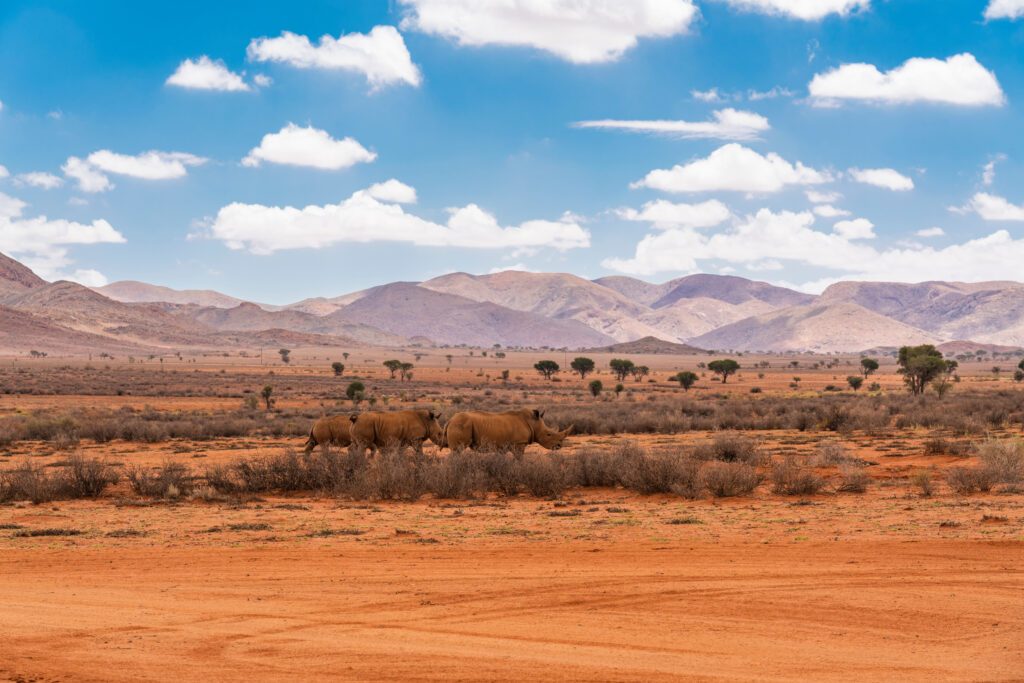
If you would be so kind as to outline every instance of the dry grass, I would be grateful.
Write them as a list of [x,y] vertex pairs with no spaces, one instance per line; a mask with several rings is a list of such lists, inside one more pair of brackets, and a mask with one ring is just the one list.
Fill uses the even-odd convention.
[[825,485],[825,481],[808,468],[799,465],[793,457],[787,457],[783,462],[774,464],[771,474],[772,488],[773,493],[784,495],[810,495],[817,494]]
[[[845,433],[894,434],[917,428],[941,430],[948,434],[974,436],[1024,425],[1024,392],[1005,390],[955,392],[944,400],[909,396],[903,391],[881,394],[831,392],[817,396],[706,394],[682,396],[660,388],[641,401],[596,401],[574,398],[579,389],[545,387],[544,395],[516,394],[512,388],[477,392],[467,397],[447,386],[422,386],[414,396],[401,396],[403,402],[374,406],[385,410],[421,407],[441,410],[445,419],[461,409],[504,410],[530,402],[545,404],[549,423],[563,426],[572,423],[581,434],[673,434],[693,431],[722,432],[789,430]],[[24,441],[44,441],[66,450],[82,439],[101,443],[116,440],[154,443],[175,439],[204,440],[235,437],[298,437],[307,435],[311,420],[322,415],[324,408],[259,410],[247,409],[194,411],[121,408],[56,410],[0,418],[0,449]],[[230,397],[241,405],[246,381],[249,389],[266,384],[266,375],[227,374],[223,380],[235,388],[206,392],[205,384],[221,376],[203,372],[193,378],[178,374],[171,385],[161,383],[168,380],[122,370],[125,384],[133,395]],[[77,383],[73,376],[50,376],[45,387],[35,387],[32,373],[16,373],[6,390],[30,393],[104,393]],[[323,377],[290,377],[282,392],[319,398],[327,404],[336,405],[337,393]],[[925,446],[931,452],[961,454],[966,444],[945,437]],[[84,373],[104,385],[102,373]],[[369,389],[383,392],[386,381]]]
[[994,483],[1005,484],[1008,489],[1017,490],[1024,482],[1024,441],[1014,439],[1012,440],[989,440],[978,445],[978,454],[982,467]]
[[947,471],[946,476],[947,483],[954,492],[961,495],[967,495],[978,492],[987,492],[991,490],[993,483],[990,473],[983,468],[972,468],[956,467]]
[[194,486],[194,478],[190,469],[184,464],[168,460],[157,470],[136,466],[129,466],[126,470],[126,475],[131,489],[138,495],[148,497],[173,499],[192,493]]
[[699,474],[699,488],[705,490],[714,497],[731,497],[749,495],[761,483],[761,477],[754,468],[747,464],[740,462],[707,462],[701,468]]
[[55,468],[46,468],[27,460],[15,468],[0,472],[0,502],[26,500],[36,504],[58,500],[99,497],[107,488],[120,480],[116,469],[99,460],[84,458],[74,453],[62,466]]
[[867,489],[871,482],[871,478],[862,466],[852,465],[845,465],[840,467],[840,479],[837,488],[837,492],[854,493],[864,493]]

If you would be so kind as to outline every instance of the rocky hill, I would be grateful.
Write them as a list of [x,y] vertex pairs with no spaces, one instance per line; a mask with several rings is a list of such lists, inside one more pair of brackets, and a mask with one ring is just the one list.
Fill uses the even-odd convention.
[[1024,284],[1013,282],[930,282],[911,284],[848,281],[835,284],[818,296],[733,276],[695,274],[656,285],[622,275],[589,280],[570,274],[509,271],[486,275],[453,273],[422,282],[397,282],[330,297],[316,297],[285,305],[256,304],[209,290],[177,290],[128,280],[92,290],[70,282],[47,283],[19,262],[0,254],[0,303],[5,309],[8,348],[20,348],[36,337],[62,349],[110,344],[134,348],[216,348],[264,344],[401,346],[413,344],[613,349],[623,353],[692,352],[696,350],[852,352],[915,343],[945,344],[945,348],[1015,348],[1024,346]]

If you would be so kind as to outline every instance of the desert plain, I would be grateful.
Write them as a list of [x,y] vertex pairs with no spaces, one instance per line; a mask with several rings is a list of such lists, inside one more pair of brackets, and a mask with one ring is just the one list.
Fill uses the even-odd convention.
[[[598,369],[583,380],[567,371],[572,353],[481,349],[350,349],[341,376],[331,370],[342,349],[295,349],[287,365],[274,355],[203,354],[156,358],[7,358],[0,367],[0,472],[58,477],[74,462],[100,462],[112,479],[92,496],[41,492],[34,501],[15,496],[0,505],[0,681],[254,680],[413,680],[772,681],[887,680],[1011,681],[1024,679],[1024,494],[1013,483],[964,484],[964,474],[984,469],[993,444],[1012,450],[1024,415],[1024,395],[1012,375],[1016,360],[977,357],[960,363],[956,385],[944,396],[909,397],[891,357],[855,392],[845,378],[859,374],[859,355],[735,356],[742,368],[724,384],[703,367],[713,356],[630,355],[650,373],[618,382],[608,369],[610,354],[590,353]],[[300,461],[306,433],[316,416],[374,409],[430,408],[446,419],[466,408],[504,409],[540,407],[552,425],[577,429],[557,454],[531,445],[524,459],[533,474],[501,491],[479,481],[465,486],[385,485],[377,468],[415,458],[408,453],[370,464],[375,484],[356,488],[251,485],[238,464]],[[703,463],[742,460],[757,476],[749,490],[687,488],[652,465],[685,454]],[[440,469],[451,453],[428,442],[418,467]],[[381,362],[392,357],[414,363],[411,379],[392,378]],[[543,379],[532,365],[550,357],[562,366],[554,381]],[[688,392],[670,378],[686,369],[701,377]],[[651,464],[643,477],[610,471],[624,463]],[[365,386],[357,404],[345,392],[357,380]],[[171,486],[159,477],[169,468],[179,473]],[[595,377],[604,385],[596,397],[588,389]],[[269,407],[260,393],[272,386]]]

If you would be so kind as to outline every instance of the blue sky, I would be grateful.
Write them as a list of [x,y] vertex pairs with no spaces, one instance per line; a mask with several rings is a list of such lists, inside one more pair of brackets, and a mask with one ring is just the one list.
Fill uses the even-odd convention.
[[455,270],[483,273],[512,267],[593,276],[627,274],[658,282],[693,272],[731,273],[817,291],[835,280],[1016,279],[1024,254],[1024,190],[1021,186],[1024,0],[529,0],[416,0],[278,3],[7,2],[0,6],[0,143],[0,250],[30,264],[47,278],[68,277],[92,284],[133,278],[180,288],[211,288],[272,304],[336,294],[395,280],[420,280]]

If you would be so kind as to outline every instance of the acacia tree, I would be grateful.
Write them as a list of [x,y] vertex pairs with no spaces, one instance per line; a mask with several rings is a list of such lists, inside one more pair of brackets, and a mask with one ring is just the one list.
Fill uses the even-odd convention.
[[898,355],[899,374],[903,375],[904,381],[913,395],[921,395],[929,383],[947,372],[949,365],[941,352],[936,349],[934,345],[927,344],[918,346],[905,346],[900,349]]
[[879,369],[879,362],[875,359],[866,357],[861,359],[860,363],[863,375],[866,378]]
[[603,390],[603,383],[599,380],[596,379],[590,382],[589,387],[590,392],[595,398],[599,396]]
[[863,385],[864,379],[862,376],[852,375],[847,377],[847,381],[850,387],[855,391],[859,390],[859,388]]
[[346,395],[354,404],[358,405],[363,398],[365,393],[365,386],[360,382],[356,381],[349,384],[346,390]]
[[400,370],[402,366],[402,361],[395,359],[383,361],[383,366],[387,368],[390,372],[391,379],[395,379],[395,374]]
[[686,392],[697,382],[699,378],[697,374],[691,371],[682,371],[673,377],[674,380],[679,382],[680,385]]
[[264,401],[266,406],[266,410],[270,410],[274,402],[272,398],[273,387],[269,385],[265,385],[261,391],[261,395]]
[[403,381],[411,381],[413,375],[412,371],[414,367],[413,363],[405,362],[402,362],[399,367],[400,374]]
[[647,376],[650,372],[650,368],[646,366],[634,366],[630,371],[633,377],[636,382],[640,382],[643,377]]
[[541,360],[534,364],[534,369],[546,379],[551,380],[554,375],[560,372],[560,366],[554,360]]
[[632,371],[635,366],[632,360],[625,359],[612,359],[609,363],[610,368],[618,381],[623,381]]
[[333,362],[331,366],[335,376],[340,376],[343,374],[345,367],[343,363],[339,362]]
[[581,379],[585,379],[586,375],[592,373],[595,369],[595,363],[592,359],[584,357],[576,357],[570,364],[571,369],[580,375]]
[[280,356],[283,363],[288,364],[290,363],[290,350],[283,348],[278,351]]
[[736,373],[740,368],[739,363],[732,359],[720,359],[708,363],[708,368],[715,374],[721,376],[723,384],[727,383],[727,378],[731,375]]

